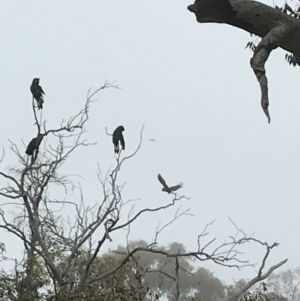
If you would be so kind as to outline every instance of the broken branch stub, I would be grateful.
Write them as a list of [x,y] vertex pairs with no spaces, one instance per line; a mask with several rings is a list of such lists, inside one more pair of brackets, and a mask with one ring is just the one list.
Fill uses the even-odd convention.
[[262,39],[254,53],[250,63],[261,87],[261,104],[270,124],[270,117],[268,109],[269,104],[268,95],[268,85],[265,68],[264,66],[272,50],[280,47],[292,53],[296,56],[300,57],[300,21],[276,9],[262,3],[256,1],[242,0],[196,0],[194,4],[188,6],[188,10],[194,13],[199,23],[222,23],[234,26],[261,37]]
[[288,32],[289,28],[284,23],[277,26],[273,28],[268,34],[264,36],[254,52],[253,58],[249,61],[257,78],[261,88],[261,105],[265,114],[266,114],[269,124],[271,119],[268,109],[269,104],[268,95],[268,85],[265,68],[264,66],[272,50],[276,49],[278,47],[279,43],[284,37],[287,32]]

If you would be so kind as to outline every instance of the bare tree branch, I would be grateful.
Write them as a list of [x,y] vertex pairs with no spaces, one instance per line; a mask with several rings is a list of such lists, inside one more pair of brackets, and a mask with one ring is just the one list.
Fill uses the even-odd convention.
[[275,270],[284,264],[289,260],[287,258],[279,263],[273,266],[264,274],[263,275],[254,277],[252,280],[247,283],[237,292],[233,295],[226,298],[222,299],[222,301],[229,301],[238,299],[241,296],[248,290],[256,283],[265,279],[271,275],[274,270]]

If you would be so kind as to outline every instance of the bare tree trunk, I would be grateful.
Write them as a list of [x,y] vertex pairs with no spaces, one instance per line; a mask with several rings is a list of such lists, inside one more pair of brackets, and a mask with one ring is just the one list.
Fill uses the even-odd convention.
[[20,289],[19,296],[21,296],[21,300],[28,301],[30,301],[37,300],[38,294],[37,289],[34,284],[35,279],[34,278],[34,271],[33,271],[35,264],[35,255],[34,248],[35,248],[37,244],[37,240],[35,239],[33,233],[30,241],[32,246],[28,248],[27,255],[25,273],[25,277],[22,281]]

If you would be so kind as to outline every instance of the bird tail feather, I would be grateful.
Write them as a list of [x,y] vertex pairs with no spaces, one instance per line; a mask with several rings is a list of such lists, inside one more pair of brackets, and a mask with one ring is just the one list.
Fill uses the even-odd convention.
[[115,153],[119,153],[119,143],[118,143],[116,144],[115,145]]
[[37,101],[37,105],[39,109],[42,109],[43,107],[43,103],[42,99],[41,99]]

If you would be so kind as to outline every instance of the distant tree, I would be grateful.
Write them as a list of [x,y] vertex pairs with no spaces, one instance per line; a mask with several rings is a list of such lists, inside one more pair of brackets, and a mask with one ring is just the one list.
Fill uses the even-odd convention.
[[221,299],[225,298],[225,285],[216,277],[211,272],[204,268],[198,268],[193,274],[193,275],[199,282],[199,283],[198,287],[194,286],[196,290],[195,295],[195,297],[203,301],[212,301]]
[[[225,297],[224,291],[225,287],[219,279],[213,276],[213,273],[204,268],[195,268],[192,264],[193,260],[189,257],[182,257],[179,262],[180,266],[179,275],[180,280],[179,285],[180,291],[182,298],[192,293],[196,297],[203,301],[207,301],[219,299]],[[176,277],[174,266],[175,265],[174,260],[166,258],[163,254],[151,254],[143,252],[138,252],[136,259],[145,272],[143,278],[151,290],[156,291],[158,287],[161,294],[174,294],[174,280],[170,276],[174,278]],[[119,246],[114,252],[117,254],[123,254],[127,248],[145,247],[150,244],[143,240],[130,242],[127,247]],[[187,251],[183,244],[175,242],[169,245],[160,248],[167,252],[179,252],[183,253]]]
[[267,282],[268,286],[269,289],[278,295],[283,297],[290,301],[299,301],[300,299],[300,267],[298,267],[294,269],[293,270],[289,269],[288,270],[272,274],[269,278]]
[[[185,298],[188,291],[188,277],[194,277],[188,258],[200,261],[209,261],[231,268],[240,268],[251,264],[240,257],[239,247],[247,243],[257,244],[266,249],[257,275],[232,296],[226,296],[224,300],[237,299],[256,283],[266,279],[276,269],[285,263],[286,259],[264,272],[266,261],[271,250],[279,244],[270,245],[246,234],[233,223],[236,233],[227,240],[217,243],[215,238],[209,238],[206,226],[203,232],[198,235],[195,250],[187,251],[181,243],[175,243],[166,248],[159,245],[160,233],[173,222],[189,212],[178,209],[173,219],[158,227],[151,243],[140,246],[130,244],[116,257],[103,257],[100,253],[101,248],[111,239],[111,234],[116,231],[125,231],[127,239],[134,222],[143,215],[173,208],[185,197],[172,193],[172,199],[165,205],[157,207],[147,207],[135,213],[130,208],[127,220],[121,217],[133,200],[123,200],[122,194],[123,184],[119,184],[118,177],[123,167],[141,148],[143,128],[140,133],[140,143],[131,155],[121,158],[122,151],[118,154],[114,168],[109,170],[104,177],[98,166],[98,175],[102,196],[96,187],[94,205],[87,206],[80,186],[76,187],[69,176],[62,173],[61,168],[79,147],[94,145],[84,139],[90,106],[95,101],[94,96],[102,90],[115,86],[106,82],[103,86],[93,92],[89,92],[83,109],[56,128],[48,129],[41,115],[39,119],[33,101],[32,105],[37,137],[42,133],[43,139],[38,152],[30,159],[25,153],[26,145],[20,150],[16,143],[10,141],[10,149],[18,160],[17,164],[4,169],[5,151],[0,159],[0,228],[19,239],[19,247],[23,254],[23,258],[11,258],[5,256],[5,245],[0,244],[0,260],[13,262],[12,269],[0,270],[0,292],[3,301],[103,301],[141,300],[150,298],[147,289],[148,274],[153,273],[152,283],[157,285],[156,299],[160,286],[161,275],[166,276],[164,285],[169,294],[169,300],[177,301]],[[142,252],[156,260],[144,265],[140,264],[136,258]],[[81,201],[71,200],[68,190],[77,192]],[[63,188],[59,197],[54,198],[53,193],[57,193],[58,186]],[[183,276],[185,272],[190,276]]]
[[232,295],[236,292],[240,290],[243,286],[245,286],[248,281],[244,279],[239,279],[239,280],[234,282],[233,284],[227,285],[225,287],[225,291],[228,296]]
[[[91,281],[88,286],[83,286],[81,290],[76,294],[70,290],[58,290],[55,296],[47,292],[46,288],[50,288],[52,280],[41,258],[37,258],[32,266],[32,283],[30,283],[30,288],[32,292],[27,292],[28,288],[24,280],[26,276],[26,266],[23,267],[23,272],[20,273],[21,267],[16,268],[8,278],[6,273],[0,273],[0,300],[18,300],[22,295],[22,300],[26,300],[25,297],[30,293],[32,300],[69,300],[80,301],[84,299],[97,301],[106,300],[142,300],[147,298],[147,288],[143,285],[141,277],[138,276],[135,263],[131,258],[119,268],[120,262],[111,254],[105,254],[102,256],[98,256],[94,261],[90,271],[91,275],[102,275],[106,273],[110,274],[111,270],[117,268],[116,272],[95,282]],[[71,279],[69,281],[70,285],[76,287],[80,282],[85,273],[86,266],[90,260],[90,256],[89,252],[81,251],[74,260],[73,265],[72,274],[68,275]],[[68,259],[64,254],[63,249],[62,252],[57,252],[56,257],[56,266],[59,271],[64,271],[68,263]]]
[[231,25],[246,31],[261,38],[259,43],[250,42],[246,45],[255,52],[250,63],[260,85],[261,91],[261,105],[270,123],[271,118],[269,112],[268,84],[266,75],[265,64],[272,50],[280,47],[290,53],[285,56],[288,62],[293,65],[300,64],[300,21],[298,20],[300,16],[300,9],[298,4],[294,10],[287,3],[281,8],[276,6],[273,8],[260,2],[245,0],[196,0],[194,4],[188,6],[188,10],[194,13],[199,23],[223,23]]

